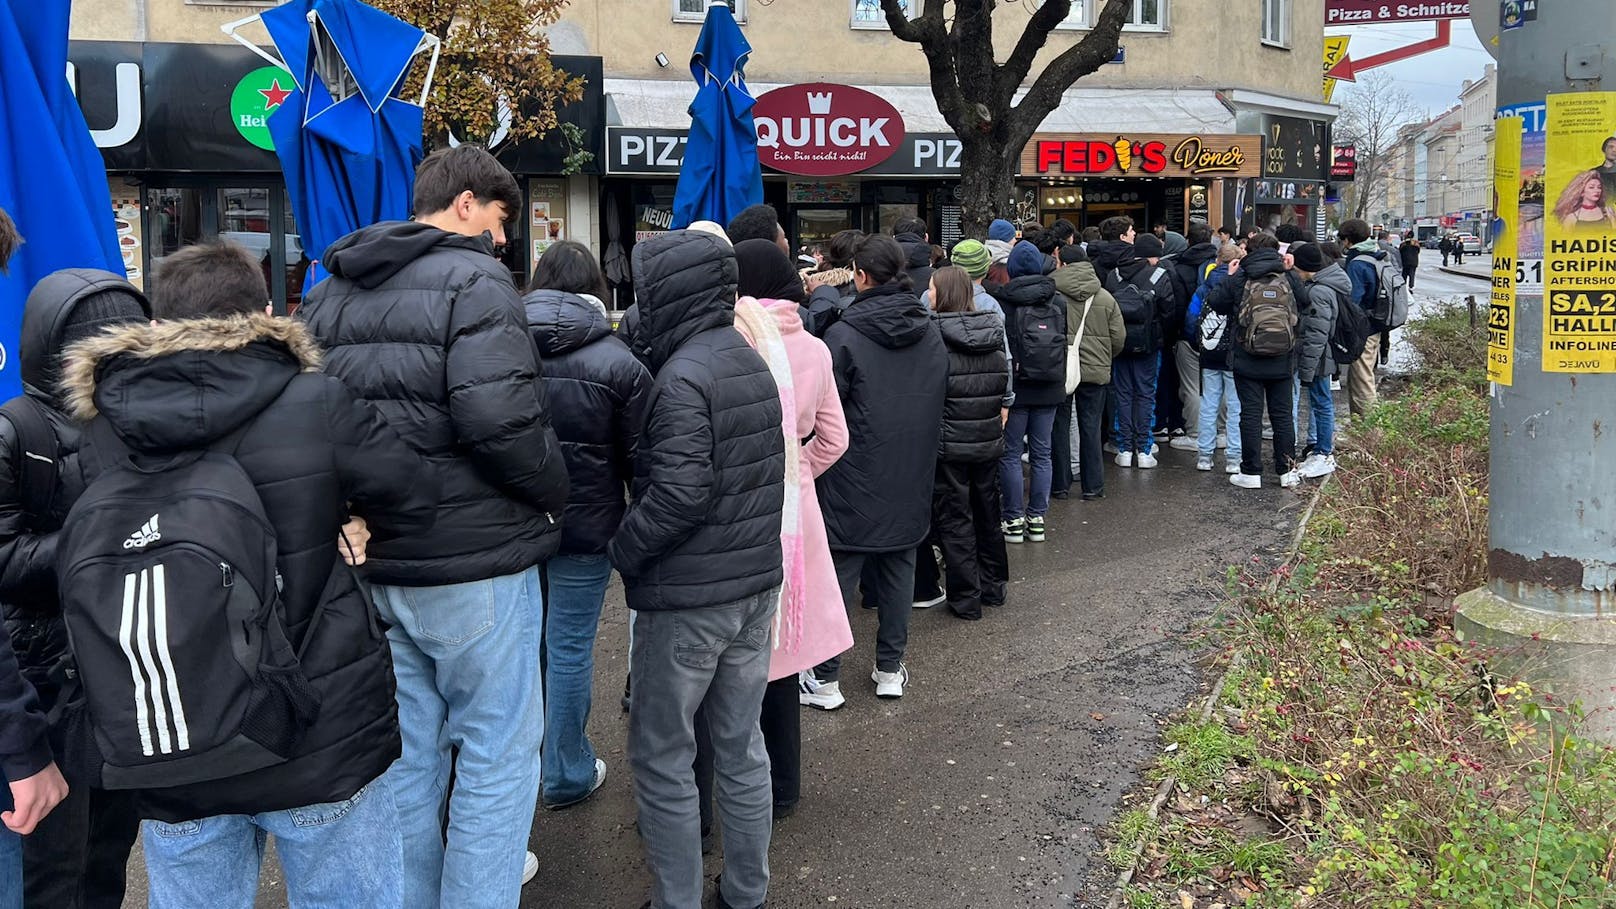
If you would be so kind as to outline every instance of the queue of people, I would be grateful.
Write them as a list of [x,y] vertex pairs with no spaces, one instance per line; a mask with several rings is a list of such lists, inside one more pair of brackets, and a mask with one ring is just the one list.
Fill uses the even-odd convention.
[[[892,235],[843,231],[809,262],[793,259],[774,210],[754,205],[725,227],[704,221],[635,244],[635,305],[614,329],[599,263],[585,246],[557,242],[543,254],[524,297],[492,254],[522,202],[515,180],[485,150],[464,146],[431,154],[417,170],[414,220],[366,226],[323,252],[327,272],[293,319],[270,316],[258,263],[231,244],[193,246],[165,259],[152,300],[110,273],[63,271],[38,284],[28,301],[21,352],[26,394],[0,408],[0,590],[9,634],[0,637],[0,755],[13,801],[0,842],[0,889],[28,906],[118,906],[128,854],[141,838],[153,907],[251,906],[266,837],[274,837],[292,905],[511,907],[540,868],[527,843],[536,811],[585,804],[612,769],[590,741],[595,640],[612,571],[620,575],[631,615],[627,756],[655,909],[694,909],[704,893],[702,850],[716,818],[726,834],[717,906],[762,907],[770,888],[770,831],[801,799],[801,708],[844,708],[843,659],[860,654],[876,698],[906,696],[913,610],[939,605],[972,622],[1008,605],[1009,546],[1048,540],[1050,504],[1078,479],[1083,500],[1104,498],[1107,445],[1120,468],[1156,468],[1162,436],[1210,470],[1219,447],[1236,486],[1260,487],[1265,416],[1282,487],[1334,470],[1331,376],[1371,355],[1352,336],[1386,328],[1383,252],[1343,224],[1349,250],[1266,235],[1216,241],[1206,224],[1163,240],[1115,217],[1081,234],[1070,223],[1020,231],[1004,220],[939,256],[920,221],[900,221]],[[878,612],[874,641],[856,642],[848,614],[862,605]],[[1177,399],[1178,425],[1157,436],[1161,395]],[[1299,463],[1297,392],[1309,406]]]

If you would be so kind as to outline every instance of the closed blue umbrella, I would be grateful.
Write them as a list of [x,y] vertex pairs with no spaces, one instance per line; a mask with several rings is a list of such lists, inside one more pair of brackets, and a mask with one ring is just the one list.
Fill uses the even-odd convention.
[[745,207],[762,202],[762,178],[752,112],[754,101],[744,82],[743,70],[751,49],[726,3],[713,1],[707,8],[706,18],[691,58],[691,70],[699,89],[690,108],[692,122],[674,202],[673,226],[680,229],[699,219],[725,224]]
[[[267,120],[304,247],[319,255],[335,241],[357,229],[380,221],[406,219],[410,214],[415,168],[423,154],[423,108],[397,96],[412,62],[427,37],[424,31],[357,0],[293,0],[260,16],[297,87]],[[318,264],[308,270],[305,291],[326,275]]]
[[0,205],[15,222],[25,242],[0,279],[0,400],[22,392],[17,342],[26,294],[40,278],[66,267],[89,267],[124,273],[105,168],[66,78],[70,4],[37,0],[0,0]]

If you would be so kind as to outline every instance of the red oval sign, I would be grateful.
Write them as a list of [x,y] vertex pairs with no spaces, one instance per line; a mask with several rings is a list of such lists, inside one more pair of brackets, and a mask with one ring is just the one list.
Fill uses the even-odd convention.
[[853,174],[879,164],[896,153],[905,136],[901,114],[880,96],[856,87],[825,83],[807,83],[776,88],[758,97],[753,108],[760,162],[766,167],[792,174],[811,176],[831,176]]

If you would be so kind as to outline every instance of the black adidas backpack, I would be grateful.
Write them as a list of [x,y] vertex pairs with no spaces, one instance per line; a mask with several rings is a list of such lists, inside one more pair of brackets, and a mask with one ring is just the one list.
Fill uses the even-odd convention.
[[[231,453],[242,430],[206,450],[163,458],[129,453],[102,419],[90,426],[98,463],[105,466],[70,510],[62,531],[57,567],[64,616],[93,735],[90,770],[105,789],[162,788],[227,778],[282,762],[292,755],[319,713],[319,703],[289,642],[279,596],[276,537],[254,485]],[[313,638],[318,612],[305,633],[304,646]]]

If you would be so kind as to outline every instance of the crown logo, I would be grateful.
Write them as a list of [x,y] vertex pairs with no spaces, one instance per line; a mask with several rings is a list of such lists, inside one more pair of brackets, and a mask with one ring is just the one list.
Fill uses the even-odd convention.
[[832,92],[816,93],[809,92],[807,96],[810,115],[829,115],[832,102]]

